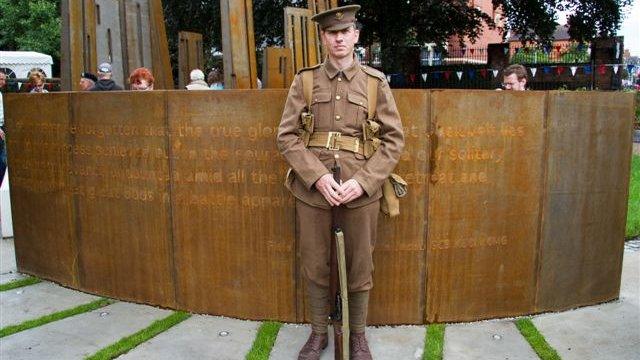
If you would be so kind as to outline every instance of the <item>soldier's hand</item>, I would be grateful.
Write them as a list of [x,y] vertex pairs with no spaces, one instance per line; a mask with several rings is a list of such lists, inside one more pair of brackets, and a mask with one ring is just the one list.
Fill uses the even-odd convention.
[[315,185],[316,189],[320,192],[331,206],[338,206],[341,204],[340,197],[338,194],[338,189],[340,189],[340,185],[334,180],[332,174],[326,174],[316,181]]
[[357,181],[353,179],[349,179],[349,180],[343,183],[338,190],[339,198],[341,203],[345,204],[360,197],[364,192],[363,188]]

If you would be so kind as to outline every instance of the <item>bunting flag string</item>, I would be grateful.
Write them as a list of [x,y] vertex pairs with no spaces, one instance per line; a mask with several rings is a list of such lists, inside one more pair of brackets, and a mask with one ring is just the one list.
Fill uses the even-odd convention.
[[[582,74],[587,75],[591,75],[594,70],[600,75],[606,75],[609,66],[613,74],[619,75],[619,71],[621,66],[625,68],[623,64],[603,64],[595,65],[586,64],[582,65],[546,65],[539,67],[528,67],[532,77],[536,77],[540,67],[545,75],[560,76],[570,71],[571,76],[575,77],[578,69],[582,68]],[[469,69],[451,70],[444,70],[428,71],[420,74],[424,83],[431,75],[434,80],[440,80],[444,74],[444,80],[450,80],[452,74],[455,74],[459,82],[465,77],[472,81],[479,74],[481,78],[486,80],[492,76],[496,79],[501,71],[497,69],[485,68],[467,68]],[[405,74],[399,73],[387,75],[387,79],[390,83],[393,77],[401,77],[400,81],[406,81],[411,83],[415,83],[418,74]],[[626,68],[629,73],[633,72],[637,66],[632,64],[627,64]]]
[[390,84],[391,80],[391,75],[386,75],[387,82],[389,82]]
[[606,66],[604,65],[599,65],[598,68],[598,72],[600,75],[604,75],[606,72]]

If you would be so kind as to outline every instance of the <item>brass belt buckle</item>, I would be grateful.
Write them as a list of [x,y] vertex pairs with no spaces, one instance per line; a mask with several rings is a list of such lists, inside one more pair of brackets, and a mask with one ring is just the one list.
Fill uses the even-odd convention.
[[330,150],[336,151],[340,150],[339,144],[339,140],[341,136],[341,132],[328,132],[327,142],[326,144],[326,148]]

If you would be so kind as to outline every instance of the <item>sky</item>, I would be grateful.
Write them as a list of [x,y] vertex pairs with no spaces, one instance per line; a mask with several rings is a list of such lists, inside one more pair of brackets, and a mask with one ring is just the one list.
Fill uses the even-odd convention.
[[625,48],[629,49],[632,56],[640,56],[640,0],[635,0],[633,4],[625,11],[626,15],[623,23],[617,35],[624,36],[624,44]]
[[[618,36],[624,36],[624,45],[626,49],[629,49],[632,56],[640,56],[640,0],[634,0],[633,4],[628,7],[624,10],[623,21],[622,25],[618,32]],[[559,24],[566,24],[566,13],[559,13],[558,20]]]

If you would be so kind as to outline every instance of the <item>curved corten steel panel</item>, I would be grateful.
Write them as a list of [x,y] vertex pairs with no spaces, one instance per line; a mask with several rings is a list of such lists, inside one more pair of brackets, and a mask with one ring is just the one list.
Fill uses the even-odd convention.
[[[233,317],[301,322],[305,320],[303,286],[298,269],[293,200],[281,184],[286,166],[275,147],[275,134],[286,96],[284,89],[207,92],[161,91],[147,92],[7,94],[5,104],[17,264],[20,270],[86,291],[139,302]],[[374,262],[376,267],[369,320],[371,324],[417,324],[436,321],[463,321],[555,310],[613,299],[618,296],[629,170],[633,100],[632,94],[398,90],[394,92],[405,127],[406,148],[397,170],[411,185],[398,219],[381,218]]]

